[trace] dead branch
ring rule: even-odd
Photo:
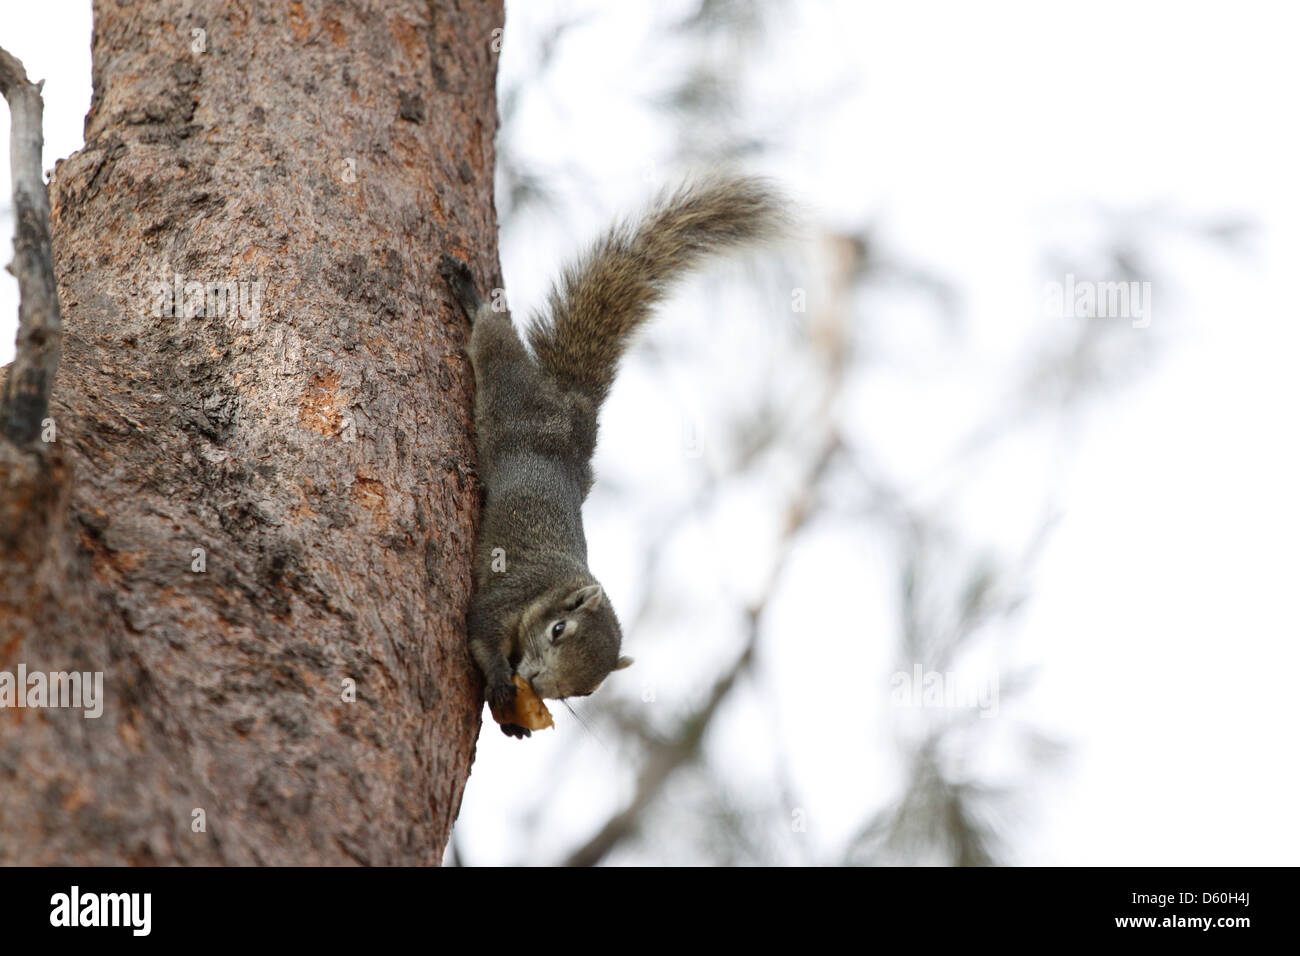
[[[49,417],[50,396],[60,357],[61,325],[50,239],[50,209],[41,167],[43,141],[41,83],[31,84],[20,61],[0,48],[0,92],[8,101],[11,117],[11,145],[10,154],[15,216],[14,259],[8,269],[18,278],[20,293],[19,322],[15,359],[0,394],[0,421],[4,436],[21,448],[39,448],[44,421]]]

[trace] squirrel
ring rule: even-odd
[[[511,709],[517,691],[512,677],[518,673],[540,698],[560,699],[591,694],[611,672],[630,666],[632,658],[620,655],[622,637],[619,621],[605,591],[588,568],[581,508],[592,486],[598,417],[631,337],[677,280],[714,255],[759,244],[785,232],[785,204],[763,180],[739,177],[702,179],[664,195],[639,217],[613,225],[585,254],[566,267],[548,296],[546,313],[534,316],[526,334],[527,350],[507,313],[480,299],[467,264],[445,253],[438,268],[473,325],[468,350],[475,378],[476,445],[485,500],[474,565],[475,588],[468,616],[469,649],[485,680],[485,698],[494,711]],[[530,730],[507,722],[501,729],[511,737],[529,737]]]

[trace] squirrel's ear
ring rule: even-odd
[[[588,610],[594,610],[599,604],[603,597],[603,590],[600,584],[592,584],[576,590],[566,598],[564,605],[569,611]]]
[[[630,666],[634,663],[634,659],[632,657],[624,656],[619,658],[613,670],[621,670]]]

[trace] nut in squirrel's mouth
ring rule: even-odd
[[[541,698],[526,679],[516,673],[512,679],[516,692],[514,704],[510,709],[503,711],[492,710],[493,718],[500,724],[512,724],[524,727],[530,730],[539,730],[555,726],[552,717]]]

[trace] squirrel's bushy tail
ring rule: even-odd
[[[639,218],[616,225],[578,260],[565,268],[548,299],[549,315],[535,318],[528,337],[541,366],[557,379],[562,389],[579,389],[600,405],[606,397],[630,337],[669,290],[672,283],[711,256],[747,246],[781,235],[787,223],[785,204],[763,180],[748,178],[714,178],[695,181],[664,197]]]

